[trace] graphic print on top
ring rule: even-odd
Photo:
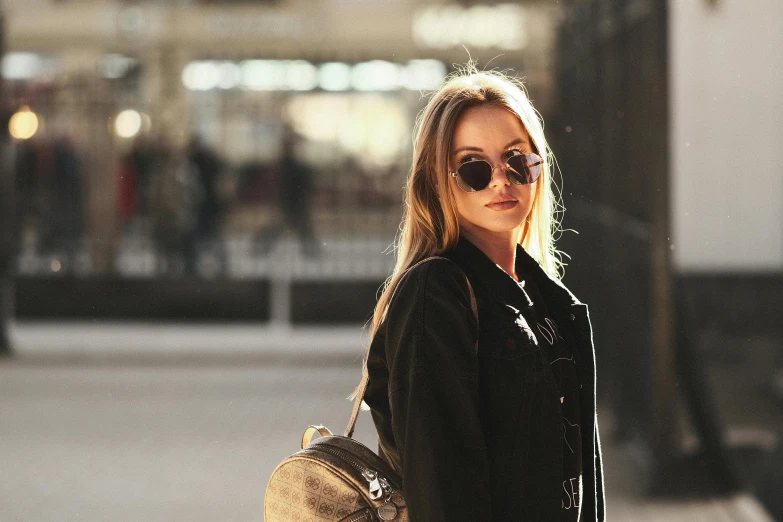
[[[518,317],[517,322],[524,331],[533,333],[538,344],[544,349],[558,388],[562,410],[563,444],[563,473],[562,492],[563,522],[581,522],[582,477],[581,412],[579,405],[579,385],[575,360],[572,351],[561,334],[554,320],[550,318],[542,297],[535,286],[523,280],[517,284],[525,296],[529,305],[525,311],[517,311]],[[535,325],[531,330],[529,324]]]

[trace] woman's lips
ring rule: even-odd
[[[491,209],[497,211],[502,211],[507,210],[513,208],[518,204],[518,200],[509,200],[500,202],[487,204],[486,206]]]

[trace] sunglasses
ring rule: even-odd
[[[464,163],[457,168],[456,172],[448,173],[455,178],[459,187],[466,192],[475,192],[485,189],[491,181],[494,170],[491,164],[483,160],[477,160]],[[511,182],[516,185],[521,185],[534,183],[540,175],[543,159],[535,153],[526,153],[509,157],[504,164],[506,175]]]

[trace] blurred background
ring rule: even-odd
[[[321,423],[341,434],[351,413],[346,397],[359,382],[369,317],[379,288],[393,267],[392,243],[401,215],[401,191],[412,157],[412,126],[429,93],[470,56],[483,68],[503,70],[524,78],[559,164],[565,208],[559,248],[569,255],[564,281],[590,308],[597,354],[599,417],[604,445],[608,520],[782,520],[783,508],[783,157],[778,153],[783,136],[783,4],[778,0],[461,0],[0,0],[0,520],[263,520],[263,493],[274,466],[296,450],[306,425]],[[361,414],[355,438],[376,450],[378,441],[368,412]]]

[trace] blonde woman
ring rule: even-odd
[[[402,476],[404,493],[412,522],[461,521],[600,521],[605,520],[601,454],[596,421],[594,353],[587,307],[560,283],[554,241],[556,201],[552,180],[552,158],[537,114],[519,81],[495,72],[478,72],[472,63],[453,76],[432,96],[417,123],[413,164],[407,184],[396,267],[376,305],[365,369],[369,378],[365,398],[379,435],[379,454]],[[471,293],[476,298],[478,322],[474,313]]]

